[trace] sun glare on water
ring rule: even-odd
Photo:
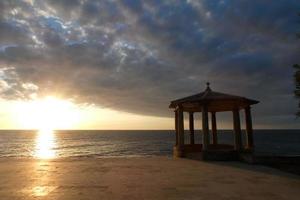
[[[56,144],[55,135],[53,131],[49,130],[42,130],[38,132],[37,135],[35,142],[36,143],[35,148],[34,157],[41,159],[49,159],[54,158],[56,157],[56,153],[55,150]]]

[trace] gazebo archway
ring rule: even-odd
[[[205,91],[201,93],[183,98],[172,101],[169,107],[174,109],[175,115],[175,121],[176,143],[173,150],[174,156],[179,157],[188,157],[194,153],[201,152],[201,156],[203,159],[222,160],[233,159],[238,157],[239,153],[243,151],[251,152],[254,148],[253,137],[253,133],[251,111],[251,105],[259,103],[258,101],[238,96],[212,91],[208,83]],[[227,111],[231,111],[233,116],[234,141],[234,145],[222,144],[218,144],[217,124],[216,113],[221,112],[225,112]],[[195,144],[194,115],[197,111],[202,113],[202,144]],[[188,112],[189,116],[190,144],[185,144],[184,139],[184,112]],[[242,134],[240,122],[240,110],[244,110],[245,116],[246,144],[245,148],[242,144]],[[211,115],[211,129],[212,143],[210,143],[209,124],[209,112]]]

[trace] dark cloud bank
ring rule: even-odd
[[[287,127],[299,127],[294,116],[297,104],[293,97],[292,65],[299,60],[299,42],[294,34],[299,30],[299,24],[300,0],[256,0],[252,1],[236,0],[229,1],[203,0],[187,0],[151,1],[129,0],[120,1],[114,0],[97,1],[93,0],[38,0],[34,1],[1,0],[0,5],[0,90],[2,98],[12,99],[21,98],[29,98],[36,94],[58,93],[66,97],[71,97],[79,102],[92,103],[109,108],[148,115],[165,116],[172,114],[168,109],[169,101],[187,95],[202,91],[206,81],[210,81],[214,90],[247,96],[262,101],[255,109],[256,121],[262,125],[282,124]]]

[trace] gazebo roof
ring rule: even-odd
[[[200,93],[172,101],[168,108],[175,108],[178,106],[182,106],[184,111],[201,111],[201,109],[203,105],[207,105],[208,107],[208,111],[213,112],[227,111],[231,111],[234,109],[241,109],[251,105],[259,103],[259,101],[254,100],[239,96],[221,93],[219,92],[212,91],[210,87],[208,82],[206,90]]]

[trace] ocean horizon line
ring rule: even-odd
[[[50,131],[176,131],[173,129],[53,129]],[[290,129],[284,128],[255,128],[252,130],[256,131],[265,130],[282,130],[280,131],[287,130],[300,130],[299,128],[288,128]],[[0,131],[42,131],[39,129],[0,129]],[[220,131],[233,131],[233,130],[229,128],[227,129],[217,129]],[[203,131],[200,129],[195,129],[195,131]],[[189,131],[189,129],[184,129],[185,131]],[[243,127],[241,130],[245,130]]]

